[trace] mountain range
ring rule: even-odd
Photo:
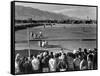
[[[27,7],[19,5],[16,5],[15,8],[15,19],[22,19],[20,20],[31,18],[34,20],[49,20],[47,19],[52,20],[64,20],[69,19],[74,20],[72,19],[77,19],[79,18],[70,17],[59,13],[55,13],[41,10],[40,9],[36,9],[31,7]]]

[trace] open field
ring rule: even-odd
[[[44,36],[44,40],[45,38],[48,42],[49,45],[51,45],[47,48],[46,49],[48,49],[48,50],[56,52],[57,50],[59,51],[61,47],[64,48],[65,48],[65,52],[76,49],[76,51],[79,47],[83,48],[92,49],[96,47],[97,47],[97,42],[96,42],[97,40],[96,35],[97,37],[96,26],[95,24],[57,24],[55,25],[51,28],[52,27],[48,26],[45,28],[42,27],[44,26],[34,27],[29,29],[30,32],[39,33],[40,30],[43,34]],[[15,34],[15,50],[28,49],[27,36],[27,29],[23,29],[23,30],[16,31]],[[35,41],[30,41],[30,49],[41,50],[45,49],[44,48],[39,47],[38,42],[40,41],[37,41],[33,40]]]
[[[30,32],[37,33],[39,33],[41,31],[46,38],[51,39],[96,39],[96,25],[90,24],[85,25],[83,24],[84,25],[80,24],[65,24],[67,25],[63,24],[58,24],[53,27],[51,29],[50,26],[47,26],[44,30],[43,26],[30,28]],[[15,41],[27,40],[27,29],[23,29],[23,30],[16,31],[15,34]]]

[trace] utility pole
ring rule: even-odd
[[[27,31],[27,36],[28,48],[28,55],[30,59],[30,34],[29,30],[30,28],[28,26]]]
[[[31,26],[27,27],[27,36],[28,48],[28,54],[30,60],[30,54],[31,56],[30,49],[30,27]],[[32,25],[32,18],[29,18],[29,20],[31,24],[29,25]]]

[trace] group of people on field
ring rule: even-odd
[[[30,39],[34,39],[43,38],[43,35],[41,31],[38,33],[36,33],[30,32]]]
[[[88,49],[90,50],[84,49],[83,50],[80,48],[76,51],[64,53],[63,51],[55,52],[57,53],[45,51],[46,52],[39,52],[39,53],[35,55],[31,55],[30,57],[22,57],[21,54],[17,53],[19,54],[16,54],[15,61],[15,73],[18,74],[25,74],[36,73],[51,72],[55,72],[68,71],[72,71],[87,70],[92,70],[97,69],[97,49],[95,48],[92,50]]]

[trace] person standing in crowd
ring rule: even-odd
[[[80,70],[80,63],[81,61],[79,57],[77,56],[79,56],[76,52],[75,54],[75,58],[73,62],[74,66],[74,70],[76,71]]]
[[[84,51],[82,51],[82,48],[79,48],[79,52],[78,53],[80,57],[80,60],[82,60],[84,56]]]
[[[40,63],[39,58],[38,60],[37,55],[36,55],[32,57],[34,58],[33,59],[31,63],[32,65],[33,73],[35,73],[39,72],[39,70],[40,66],[39,68]]]
[[[25,62],[25,57],[22,57],[19,64],[20,72],[20,73],[24,73],[24,69],[23,65]]]
[[[42,32],[40,30],[39,34],[39,38],[42,38],[43,36]]]
[[[80,47],[79,51],[67,52],[67,54],[63,52],[65,51],[62,50],[62,48],[60,52],[55,52],[57,53],[45,51],[46,52],[40,52],[37,54],[33,56],[32,54],[28,60],[28,57],[20,57],[22,56],[18,53],[17,55],[16,53],[15,60],[15,74],[26,74],[35,73],[52,72],[67,71],[72,71],[76,70],[74,71],[83,70],[90,70],[97,69],[97,50],[95,47],[93,51],[91,50],[90,49],[88,53],[86,48],[85,50],[84,48],[84,52],[83,50],[82,52]]]
[[[80,51],[78,52],[82,52],[82,48],[77,49]]]
[[[33,39],[33,32],[30,32],[30,39]]]
[[[52,55],[49,60],[49,66],[50,72],[55,72],[56,71],[57,63],[56,65],[57,61],[56,63],[56,57],[55,56],[57,55]]]
[[[42,66],[42,72],[49,72],[49,57],[47,52],[45,52],[43,53],[42,64],[41,62]]]
[[[97,50],[98,49],[94,48],[94,53],[93,64],[93,69],[95,69],[96,70],[98,66],[97,65],[97,59],[98,61],[97,54]]]
[[[32,72],[32,67],[30,62],[29,61],[27,57],[25,57],[25,62],[23,63],[24,73],[27,74],[32,73],[31,70]]]
[[[61,53],[61,57],[60,55],[59,60],[57,67],[59,71],[66,71],[68,66],[67,65],[65,60],[65,56],[64,53]]]
[[[37,58],[38,58],[40,63],[39,66],[39,72],[42,72],[42,63],[43,53],[39,53],[37,56]]]
[[[87,70],[88,68],[87,56],[84,55],[84,56],[81,62],[80,63],[80,70]]]
[[[93,56],[94,55],[90,54],[87,56],[88,66],[88,70],[93,70]]]
[[[16,74],[20,73],[20,69],[19,65],[20,61],[20,54],[16,54],[15,61],[15,74]]]
[[[84,55],[86,55],[87,57],[88,53],[86,47],[84,50]]]
[[[73,71],[74,70],[74,66],[73,62],[74,58],[74,54],[70,52],[68,52],[67,55],[68,69],[69,71]]]

